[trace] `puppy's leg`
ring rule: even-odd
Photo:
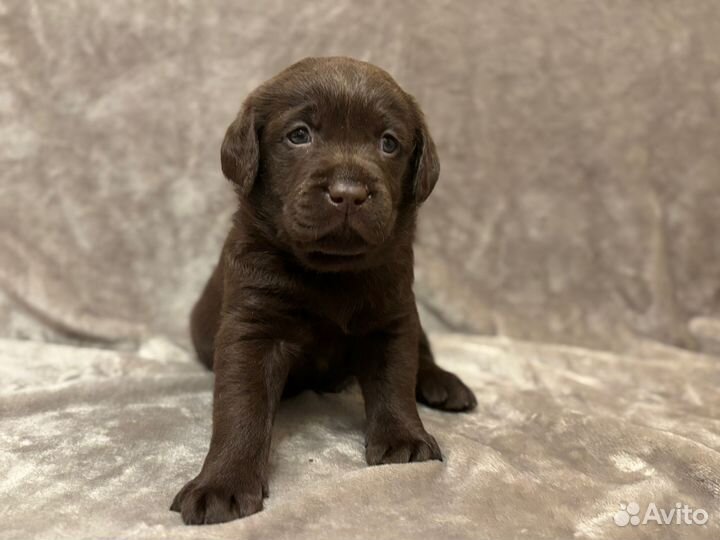
[[[219,328],[223,289],[222,276],[222,264],[218,264],[205,286],[201,295],[192,310],[190,322],[190,331],[194,347],[199,360],[209,369],[213,370],[214,344],[215,338]]]
[[[366,459],[369,465],[422,461],[433,459],[442,460],[440,450],[434,438],[426,432],[419,417],[414,393],[418,366],[418,354],[417,345],[419,324],[411,319],[388,332],[364,338],[358,356],[361,367],[358,371],[358,378],[364,398],[367,421],[366,448]]]
[[[215,384],[213,408],[213,429],[210,448],[201,471],[197,477],[186,484],[174,499],[170,510],[179,511],[185,524],[219,523],[246,516],[261,510],[263,497],[267,492],[267,468],[273,419],[289,370],[291,356],[286,343],[262,338],[248,338],[240,332],[245,320],[223,320],[216,342],[215,365]]]
[[[426,334],[421,327],[419,343],[419,366],[416,390],[416,399],[420,402],[434,408],[442,410],[458,412],[471,410],[478,404],[472,391],[454,374],[444,370],[435,363],[433,354]]]

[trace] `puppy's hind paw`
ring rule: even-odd
[[[430,407],[446,411],[455,412],[469,411],[476,407],[477,401],[472,391],[455,375],[435,366],[418,371],[416,391],[416,400]]]

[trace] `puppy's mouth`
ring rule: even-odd
[[[356,233],[347,230],[340,232],[334,232],[326,235],[302,248],[303,257],[309,265],[323,269],[341,269],[351,267],[365,259],[372,247]]]
[[[306,254],[310,262],[322,266],[326,266],[345,265],[362,260],[366,253],[334,253],[319,251],[313,251]]]

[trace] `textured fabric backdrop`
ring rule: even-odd
[[[42,312],[58,329],[105,338],[125,338],[150,327],[184,339],[188,309],[217,254],[234,202],[219,169],[219,143],[246,93],[288,64],[307,55],[345,54],[374,62],[389,70],[423,105],[439,149],[443,171],[437,190],[423,210],[418,247],[418,294],[440,324],[454,329],[616,348],[635,334],[699,348],[714,345],[720,304],[720,5],[715,1],[617,2],[566,1],[406,2],[328,0],[299,3],[276,0],[260,2],[3,2],[0,65],[1,266],[0,279],[14,306],[3,318],[2,333],[16,336],[24,325],[21,314]],[[96,322],[110,318],[118,321],[109,327]]]
[[[693,537],[718,537],[720,277],[720,3],[710,0],[595,2],[589,0],[385,1],[56,1],[0,0],[0,321],[1,353],[0,512],[12,537],[181,536],[177,515],[166,512],[168,498],[200,465],[207,440],[210,379],[188,355],[187,315],[219,252],[235,201],[218,165],[220,140],[245,95],[261,82],[304,55],[349,55],[381,65],[418,99],[425,111],[443,163],[440,183],[422,211],[417,247],[417,290],[423,316],[432,330],[499,335],[487,342],[436,333],[441,362],[461,370],[479,395],[479,411],[459,418],[423,410],[450,458],[445,465],[367,470],[361,467],[356,396],[332,398],[328,406],[346,411],[336,420],[317,396],[305,396],[289,405],[274,455],[276,491],[265,514],[202,535],[291,537],[296,530],[311,538],[329,530],[360,537],[366,523],[376,538],[445,528],[457,537],[679,537],[678,529],[617,528],[610,521],[620,502],[685,501],[713,512],[708,528],[681,530]],[[612,350],[616,355],[578,348],[570,360],[562,347],[516,343],[508,338]],[[322,425],[290,432],[287,425],[306,414]],[[432,512],[421,494],[433,488],[445,495]],[[367,493],[384,493],[375,522]],[[314,469],[306,461],[320,452],[329,452]]]
[[[651,347],[623,356],[571,348],[456,335],[434,335],[439,362],[458,373],[478,394],[478,409],[471,414],[454,415],[420,407],[422,419],[443,450],[444,462],[367,467],[364,458],[362,401],[358,390],[330,396],[306,393],[282,403],[274,429],[270,463],[270,497],[261,513],[220,526],[186,527],[168,507],[177,489],[198,472],[209,443],[212,377],[185,354],[158,338],[134,353],[0,340],[0,417],[0,495],[1,537],[15,540],[68,538],[320,540],[420,538],[430,540],[582,539],[715,540],[720,536],[720,405],[717,358]],[[650,502],[669,512],[679,502],[708,512],[708,524],[616,526],[613,516],[628,502],[636,502],[644,512]]]

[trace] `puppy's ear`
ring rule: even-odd
[[[415,150],[413,160],[414,169],[413,186],[413,192],[415,200],[419,204],[423,202],[428,198],[439,178],[440,165],[436,149],[434,142],[429,133],[423,114],[413,99],[417,115],[419,127],[416,132]]]
[[[221,147],[221,166],[224,175],[235,184],[239,193],[243,195],[249,194],[258,172],[259,166],[259,143],[255,123],[253,107],[248,98],[244,103],[235,121],[229,126]]]

